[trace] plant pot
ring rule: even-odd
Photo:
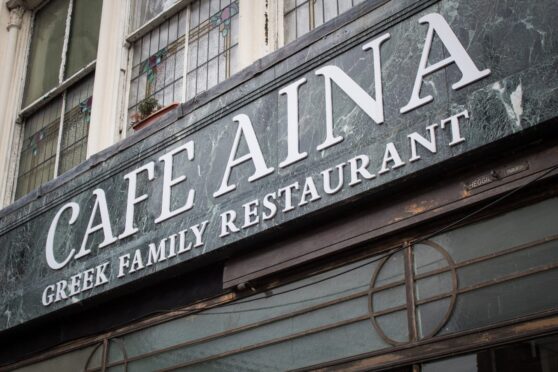
[[[131,125],[134,131],[138,131],[152,124],[157,121],[157,119],[178,107],[180,103],[179,102],[175,102],[162,108],[154,112],[142,120],[141,120]]]

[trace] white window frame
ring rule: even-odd
[[[20,133],[21,138],[25,132],[26,119],[36,112],[43,108],[54,99],[61,97],[62,99],[60,116],[58,128],[56,153],[55,158],[54,171],[51,180],[59,176],[61,150],[64,125],[66,98],[68,90],[96,69],[97,57],[72,75],[64,79],[64,73],[66,66],[70,32],[74,4],[76,0],[68,0],[68,10],[65,25],[64,39],[63,43],[61,61],[58,76],[58,85],[45,93],[38,98],[19,110],[18,115],[18,120],[21,124]],[[26,47],[24,70],[22,82],[20,102],[23,104],[25,95],[27,78],[32,40],[36,14],[50,1],[44,1],[37,7],[33,9],[30,22],[31,26],[25,41]],[[21,150],[23,143],[22,137],[19,142],[15,173],[12,181],[13,185],[12,198],[15,198],[18,185]],[[111,0],[103,0],[103,2]]]

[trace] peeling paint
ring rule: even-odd
[[[522,87],[521,82],[517,87],[516,89],[510,96],[512,107],[516,117],[517,123],[518,126],[521,127],[521,117],[523,113],[523,101],[522,103],[523,95]]]

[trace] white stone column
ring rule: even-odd
[[[277,33],[278,14],[277,9],[281,0],[239,0],[239,42],[238,61],[240,69],[247,67],[258,59],[275,50],[278,46]]]
[[[126,130],[124,121],[125,117],[123,101],[125,93],[127,75],[126,74],[128,50],[125,46],[124,40],[127,21],[127,0],[111,0],[103,2],[94,85],[91,120],[90,122],[87,152],[88,157],[112,145],[124,137]]]
[[[10,173],[11,164],[14,160],[12,154],[15,126],[15,118],[18,107],[17,106],[20,88],[20,80],[13,76],[20,74],[15,74],[17,61],[18,49],[18,39],[25,11],[23,7],[18,6],[10,10],[7,25],[6,45],[2,47],[2,69],[0,72],[0,174],[0,207],[6,206],[11,200],[10,190],[14,181]]]

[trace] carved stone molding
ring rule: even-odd
[[[9,10],[13,9],[17,7],[22,7],[26,9],[27,10],[33,10],[39,6],[45,1],[43,0],[6,0],[5,3]]]
[[[11,9],[10,12],[9,16],[9,20],[7,28],[9,30],[13,27],[20,29],[25,11],[25,10],[22,6],[18,6],[16,7]]]

